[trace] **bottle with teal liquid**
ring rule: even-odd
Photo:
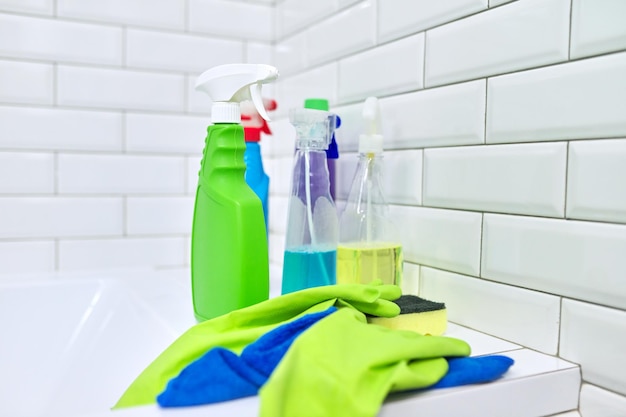
[[[310,109],[291,109],[290,120],[296,131],[296,153],[294,159],[292,186],[289,204],[282,282],[282,294],[288,293],[311,287],[336,284],[336,261],[338,237],[338,219],[335,205],[330,193],[330,184],[326,153],[336,125],[336,116],[329,112]]]

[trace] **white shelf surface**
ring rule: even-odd
[[[254,397],[212,405],[173,409],[161,409],[156,406],[145,406],[113,411],[109,409],[133,378],[161,351],[194,322],[191,306],[188,270],[166,270],[162,271],[121,271],[80,274],[76,273],[50,277],[22,277],[0,281],[0,332],[6,336],[0,346],[0,369],[4,370],[0,385],[7,398],[0,406],[0,415],[39,417],[63,414],[68,417],[139,417],[254,416],[258,415],[259,399]],[[515,363],[503,377],[491,383],[389,395],[378,416],[472,416],[516,417],[549,416],[577,410],[581,379],[580,369],[577,365],[450,322],[446,335],[464,340],[472,347],[472,355],[503,354],[515,359]],[[45,375],[35,386],[28,375]],[[40,350],[41,340],[45,340],[46,349]]]

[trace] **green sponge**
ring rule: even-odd
[[[447,311],[444,303],[430,301],[414,295],[403,295],[394,301],[400,308],[400,315],[392,318],[373,317],[368,317],[368,323],[377,324],[391,329],[410,330],[426,335],[442,335],[445,331],[447,327]]]

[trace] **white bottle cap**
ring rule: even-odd
[[[380,131],[381,127],[380,118],[380,111],[377,97],[368,97],[365,102],[362,114],[366,125],[366,133],[360,135],[359,142],[359,153],[375,153],[379,154],[383,152],[383,137]]]

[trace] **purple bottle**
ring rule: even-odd
[[[326,111],[299,108],[290,111],[290,121],[296,131],[296,143],[291,192],[289,203],[282,281],[282,294],[317,286],[336,284],[336,253],[338,238],[338,218],[333,198],[330,194],[330,180],[326,154],[336,122],[336,116]]]

